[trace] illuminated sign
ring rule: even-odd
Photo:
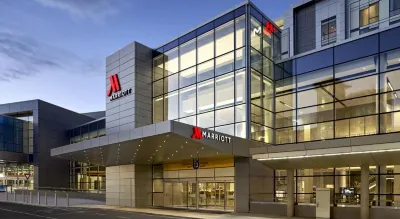
[[[110,101],[117,99],[124,96],[128,95],[132,93],[132,89],[127,89],[123,91],[121,91],[121,87],[119,81],[118,75],[117,74],[113,74],[115,75],[110,76],[109,81],[110,79],[110,88],[107,93],[107,96],[110,97]]]
[[[264,27],[264,35],[268,35],[267,34],[271,35],[272,33],[276,33],[277,31],[276,27],[271,23],[272,22],[267,21]],[[257,33],[257,35],[261,35],[261,27],[257,27],[252,30],[252,36],[255,36]]]
[[[228,137],[228,136],[215,133],[204,130],[203,132],[199,127],[193,127],[193,133],[191,137],[191,138],[196,139],[203,139],[203,138],[216,140],[217,141],[229,143],[231,142],[231,137]]]

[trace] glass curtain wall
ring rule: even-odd
[[[25,164],[9,163],[7,164],[0,164],[0,186],[7,186],[7,191],[11,192],[15,189],[30,189],[30,190],[34,188],[34,177],[35,179],[34,169],[33,165]],[[25,174],[30,174],[30,176],[28,180],[26,178]]]
[[[106,188],[105,167],[101,166],[91,165],[86,163],[70,161],[70,188],[75,190],[92,192],[99,193],[105,192]]]
[[[280,34],[273,26],[271,21],[264,17],[257,11],[253,8],[251,8],[251,14],[249,23],[250,44],[250,80],[251,92],[250,96],[251,102],[250,104],[251,120],[250,130],[251,134],[251,139],[254,140],[272,144],[274,141],[274,114],[275,110],[274,97],[274,84],[273,61],[280,59]]]
[[[246,75],[246,55],[245,30],[246,24],[245,5],[225,15],[158,49],[153,59],[153,123],[169,120],[173,120],[188,124],[205,128],[228,134],[246,138],[246,99],[247,94]]]
[[[103,136],[106,134],[105,127],[105,119],[100,119],[102,120],[95,121],[75,128],[68,131],[68,135],[70,139],[71,144],[86,140]]]
[[[399,100],[400,82],[400,49],[393,49],[379,52],[378,48],[379,38],[375,35],[366,38],[289,61],[275,65],[276,117],[275,123],[276,131],[276,144],[283,144],[342,138],[388,133],[400,131],[400,104]],[[364,47],[368,49],[353,49]]]

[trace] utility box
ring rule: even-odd
[[[328,188],[317,188],[316,191],[316,218],[325,218],[329,219],[330,218],[330,214],[331,208],[330,209],[331,199],[331,194],[332,190]]]

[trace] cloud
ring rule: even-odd
[[[103,61],[97,60],[92,60],[84,59],[73,53],[67,50],[51,46],[24,35],[0,30],[0,82],[9,82],[14,80],[18,80],[33,76],[45,72],[52,72],[53,74],[64,73],[73,75],[86,74],[84,75],[97,74],[104,72],[103,67],[104,66]]]
[[[102,21],[108,16],[118,13],[118,10],[116,6],[118,2],[117,0],[35,0],[44,6],[49,7],[55,8],[67,11],[69,13],[75,18],[76,17],[83,18],[87,18],[91,19],[95,21]]]

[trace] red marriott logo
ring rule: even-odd
[[[110,87],[107,93],[107,96],[110,97],[110,101],[112,101],[119,98],[127,95],[132,93],[132,89],[130,88],[126,90],[122,91],[121,92],[121,88],[118,76],[119,75],[115,74],[111,76],[110,75],[109,81],[110,79]]]
[[[198,127],[193,127],[193,133],[191,137],[193,139],[201,139],[205,138],[206,139],[210,139],[215,140],[221,142],[230,143],[232,138],[226,135],[210,132],[206,130],[203,130],[203,131]]]
[[[192,138],[195,139],[202,139],[202,135],[201,130],[199,127],[193,127],[193,131]]]
[[[265,36],[269,34],[270,36],[273,33],[279,32],[278,31],[277,29],[271,22],[267,21],[263,29],[263,33]],[[259,27],[257,27],[253,28],[252,32],[252,36],[255,36],[257,33],[257,35],[261,35],[262,30],[261,26]]]
[[[107,96],[111,96],[111,94],[117,92],[121,90],[118,76],[119,75],[115,74],[109,77],[110,83],[110,88],[107,93]]]

